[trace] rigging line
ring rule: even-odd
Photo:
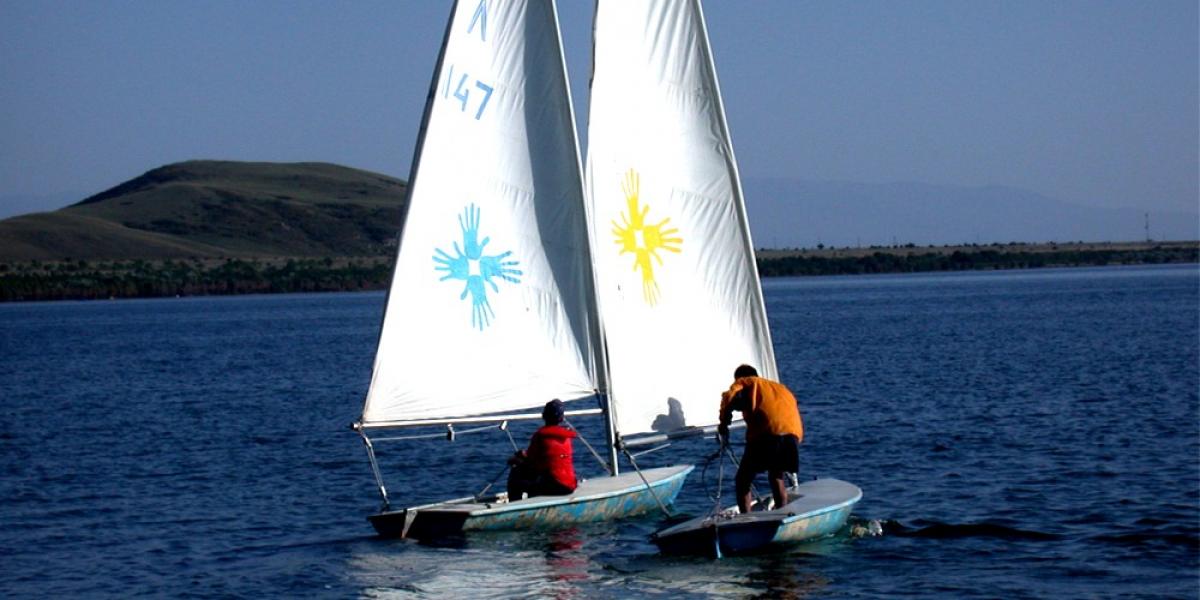
[[[488,490],[495,485],[504,474],[512,467],[511,459],[507,461],[505,467],[478,493],[474,497],[477,501],[481,499]],[[497,427],[506,433],[509,441],[513,448],[515,453],[521,453],[511,433],[507,427],[509,421],[502,421]]]
[[[718,468],[717,489],[714,501],[714,507],[710,516],[712,525],[714,552],[715,558],[720,559],[723,557],[720,545],[720,536],[719,532],[721,508],[721,491],[723,484],[724,463],[720,456],[721,450],[719,449],[709,460],[716,458],[718,462]]]
[[[388,441],[405,441],[423,439],[435,439],[433,438],[444,439],[447,437],[446,433],[439,433],[435,434],[426,434],[406,436],[398,436],[382,438],[377,438],[373,441],[379,442]]]
[[[387,511],[390,507],[390,503],[387,492],[379,466],[374,452],[374,448],[372,442],[364,432],[360,430],[360,435],[365,445],[368,455],[371,467],[383,502],[382,507],[382,511]]]
[[[634,453],[634,457],[640,456],[661,450],[669,447],[673,444],[669,442],[649,449]]]
[[[576,432],[577,436],[580,440],[587,448],[600,464],[605,471],[610,475],[612,475],[613,471],[609,464],[600,457],[600,456],[586,439],[579,431],[578,429],[573,427],[569,421],[564,417],[562,422],[571,427]]]
[[[634,469],[642,480],[648,491],[665,515],[669,518],[674,516],[664,504],[658,496],[640,469],[631,453],[622,445],[621,449],[629,460]]]
[[[718,463],[718,471],[717,488],[715,496],[713,515],[717,515],[722,511],[721,505],[721,491],[723,487],[724,467],[724,463],[719,456],[717,457]]]
[[[507,427],[508,421],[502,421],[498,427],[507,434],[509,440],[515,452],[521,452],[517,445],[511,433]]]
[[[502,476],[510,469],[511,465],[506,463],[506,466],[478,493],[474,497],[475,501],[480,501],[488,490],[497,483]]]
[[[720,449],[705,458],[701,479],[705,486],[705,490],[708,497],[714,501],[714,508],[710,513],[711,517],[721,513],[721,491],[723,484],[723,474],[724,470],[723,453],[723,449]],[[715,459],[717,462],[718,468],[718,472],[715,492],[709,493],[707,474],[709,468]]]
[[[493,429],[497,426],[489,425],[463,430],[453,429],[452,425],[448,425],[447,432],[428,434],[418,434],[406,436],[397,436],[378,438],[372,440],[376,442],[387,441],[403,441],[425,439],[452,439],[460,435],[476,433]],[[452,431],[452,435],[448,434]]]

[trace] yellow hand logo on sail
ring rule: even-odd
[[[659,288],[654,276],[652,257],[661,266],[664,262],[659,254],[659,250],[680,253],[682,238],[674,236],[679,232],[676,228],[666,228],[670,218],[665,218],[655,224],[647,225],[645,219],[651,207],[639,205],[640,177],[635,170],[629,169],[622,184],[627,204],[627,213],[623,212],[621,216],[623,224],[619,224],[614,219],[612,232],[616,237],[615,241],[621,249],[620,254],[630,253],[634,254],[634,271],[641,270],[643,286],[643,299],[651,306],[656,304],[660,295]]]

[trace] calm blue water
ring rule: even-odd
[[[376,538],[364,517],[379,505],[361,442],[346,426],[357,416],[369,378],[383,295],[349,294],[0,305],[0,592],[9,597],[141,596],[390,597],[492,596],[623,597],[642,595],[894,598],[898,597],[1198,597],[1200,584],[1200,268],[1189,266],[770,280],[765,291],[783,380],[797,391],[806,420],[803,472],[855,481],[866,492],[852,522],[883,524],[882,536],[842,535],[780,553],[715,561],[658,557],[646,538],[661,522],[657,516],[551,532],[486,534],[439,546]],[[494,430],[450,442],[434,440],[384,446],[390,488],[399,505],[478,491],[495,475],[508,451],[505,436]],[[715,468],[690,478],[678,509],[697,514],[710,508]],[[696,461],[712,450],[711,441],[695,440],[640,459],[642,464]],[[581,473],[595,474],[594,462],[581,446],[575,459]],[[598,440],[593,423],[582,423],[585,435]]]

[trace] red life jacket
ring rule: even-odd
[[[556,481],[572,490],[576,488],[577,482],[573,467],[573,451],[571,439],[577,437],[576,431],[556,425],[546,425],[537,430],[532,437],[528,452],[531,465],[536,472],[547,473]]]

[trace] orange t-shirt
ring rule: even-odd
[[[731,421],[733,410],[741,410],[746,424],[746,437],[748,441],[765,434],[784,435],[788,434],[795,435],[798,441],[803,440],[803,425],[795,397],[785,385],[769,380],[753,376],[736,379],[729,389],[722,394],[720,413],[720,423],[728,425]]]

